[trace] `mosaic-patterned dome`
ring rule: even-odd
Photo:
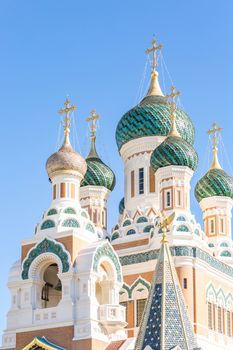
[[[198,182],[196,185],[195,190],[195,196],[199,203],[202,199],[214,196],[222,196],[229,197],[233,199],[233,178],[228,175],[223,169],[210,169]]]
[[[166,102],[166,97],[151,95],[146,97],[136,106],[123,115],[117,126],[116,133],[116,140],[119,151],[123,145],[131,140],[136,139],[141,137],[157,135],[162,136],[167,136],[170,130],[171,125],[170,116],[170,106]],[[192,122],[188,115],[184,111],[177,107],[176,110],[177,122],[177,128],[182,138],[190,144],[194,143],[195,130]]]
[[[116,181],[114,172],[100,159],[96,151],[94,142],[93,144],[92,142],[90,152],[87,158],[86,157],[87,167],[87,171],[84,178],[81,183],[81,187],[88,186],[88,185],[97,186],[102,186],[106,188],[111,191],[114,189]]]
[[[125,204],[124,197],[123,197],[120,202],[119,205],[119,214],[121,214],[122,215],[124,211],[125,207]]]
[[[56,173],[69,170],[79,172],[83,177],[85,174],[87,169],[87,165],[85,160],[80,154],[75,151],[69,143],[64,143],[60,149],[49,157],[46,163],[46,167],[49,178],[50,178]]]
[[[195,170],[197,166],[198,162],[198,156],[195,150],[192,145],[187,142],[180,137],[176,136],[168,136],[153,152],[151,156],[151,166],[155,172],[160,168],[165,167],[170,165],[185,166],[189,167],[190,169]]]

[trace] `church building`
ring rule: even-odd
[[[118,123],[115,134],[117,146],[124,165],[124,182],[123,197],[119,204],[119,218],[110,232],[107,227],[108,209],[108,199],[114,189],[116,180],[114,172],[99,157],[96,127],[99,116],[94,109],[86,120],[90,125],[90,150],[86,159],[74,149],[70,141],[71,116],[76,107],[67,99],[59,112],[64,118],[64,138],[61,147],[47,159],[46,168],[51,187],[51,201],[31,237],[22,240],[20,257],[11,267],[7,284],[12,299],[2,340],[1,350],[210,350],[233,349],[233,246],[231,230],[231,213],[233,202],[233,179],[222,168],[218,159],[218,143],[221,130],[215,122],[208,132],[212,142],[212,162],[204,175],[195,186],[195,196],[200,205],[203,215],[203,223],[197,222],[191,210],[190,195],[191,190],[190,181],[198,165],[198,155],[194,147],[195,129],[190,116],[177,104],[177,98],[180,94],[173,85],[167,94],[160,89],[157,68],[157,52],[162,48],[153,39],[151,48],[145,50],[151,59],[151,79],[148,92],[138,104],[123,115]]]

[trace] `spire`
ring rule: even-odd
[[[70,131],[70,118],[69,113],[75,110],[76,108],[76,106],[70,104],[70,101],[67,97],[64,103],[65,108],[62,108],[57,112],[62,115],[65,114],[64,123],[63,125],[64,129],[64,141],[63,145],[70,145],[70,141],[69,137]]]
[[[162,49],[162,44],[158,45],[155,39],[156,38],[153,38],[152,43],[152,47],[147,49],[146,48],[146,53],[149,57],[150,54],[152,54],[151,71],[151,80],[149,89],[147,93],[147,96],[163,96],[158,80],[158,73],[156,69],[157,67],[157,54],[156,56],[157,51]]]
[[[209,170],[216,169],[222,169],[222,168],[219,162],[218,157],[218,146],[217,148],[218,142],[218,133],[222,131],[222,128],[218,127],[219,126],[215,123],[213,123],[212,126],[212,128],[208,130],[208,134],[210,135],[213,134],[213,146],[212,150],[213,154],[213,158],[211,166]]]
[[[171,255],[166,235],[169,226],[174,218],[174,214],[168,218],[163,213],[160,226],[163,231],[163,237],[161,241],[161,246],[157,263],[149,295],[136,341],[135,350],[142,350],[147,347],[152,350],[165,350],[179,347],[183,350],[191,350],[198,349],[190,320],[189,319],[183,296]]]
[[[87,157],[87,159],[90,158],[99,158],[99,157],[96,150],[95,143],[96,137],[95,135],[97,127],[96,126],[96,121],[99,120],[100,116],[95,112],[97,111],[93,109],[91,112],[91,114],[86,120],[90,125],[89,130],[90,128],[90,137],[91,145],[89,153]]]
[[[180,135],[177,129],[176,124],[176,116],[175,109],[176,111],[175,97],[180,95],[180,93],[176,88],[175,86],[171,86],[171,93],[165,96],[167,101],[167,103],[171,103],[170,104],[171,106],[171,113],[170,117],[171,121],[171,128],[169,134],[169,136],[173,136],[180,137]],[[169,98],[171,101],[172,102],[169,102]]]

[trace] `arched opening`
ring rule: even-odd
[[[106,304],[115,304],[115,290],[114,292],[115,287],[114,272],[113,268],[109,262],[105,261],[100,264],[100,265],[98,269],[99,275],[99,276],[96,282],[95,288],[96,298],[99,304],[99,305]]]
[[[48,308],[57,306],[60,301],[62,297],[62,285],[60,280],[58,277],[58,266],[55,262],[47,266],[43,274],[43,280],[45,284],[42,288],[41,295],[41,302],[42,308]]]

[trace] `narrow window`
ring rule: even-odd
[[[210,234],[214,234],[215,232],[215,228],[214,219],[210,219]]]
[[[208,304],[208,327],[209,329],[213,329],[213,308],[211,303],[209,301]]]
[[[227,336],[231,337],[232,335],[231,330],[232,332],[231,319],[231,315],[230,311],[227,311]]]
[[[53,199],[56,199],[56,185],[57,184],[53,185]]]
[[[221,333],[223,332],[223,328],[222,315],[222,308],[220,307],[218,307],[218,332]]]
[[[170,208],[171,206],[171,191],[166,191],[165,194],[165,206],[166,208]]]
[[[134,197],[135,195],[135,180],[134,171],[131,171],[131,197]]]
[[[184,289],[187,289],[187,278],[184,278],[183,283]]]
[[[177,192],[177,206],[180,207],[181,207],[181,190],[177,190],[176,194]]]
[[[153,167],[149,167],[149,185],[150,193],[156,192],[155,191],[155,174],[152,168]]]
[[[139,168],[139,194],[143,194],[144,192],[144,168]]]
[[[146,299],[140,299],[136,301],[136,306],[137,310],[135,311],[137,311],[136,316],[137,316],[136,321],[136,326],[139,327],[142,317],[146,302]]]
[[[224,233],[224,218],[220,218],[220,233]]]
[[[128,322],[128,314],[127,316],[128,312],[128,305],[127,301],[123,302],[120,302],[120,306],[121,305],[125,307],[125,314],[126,322]]]
[[[65,183],[61,183],[60,186],[60,197],[63,198],[66,196],[66,184]]]

